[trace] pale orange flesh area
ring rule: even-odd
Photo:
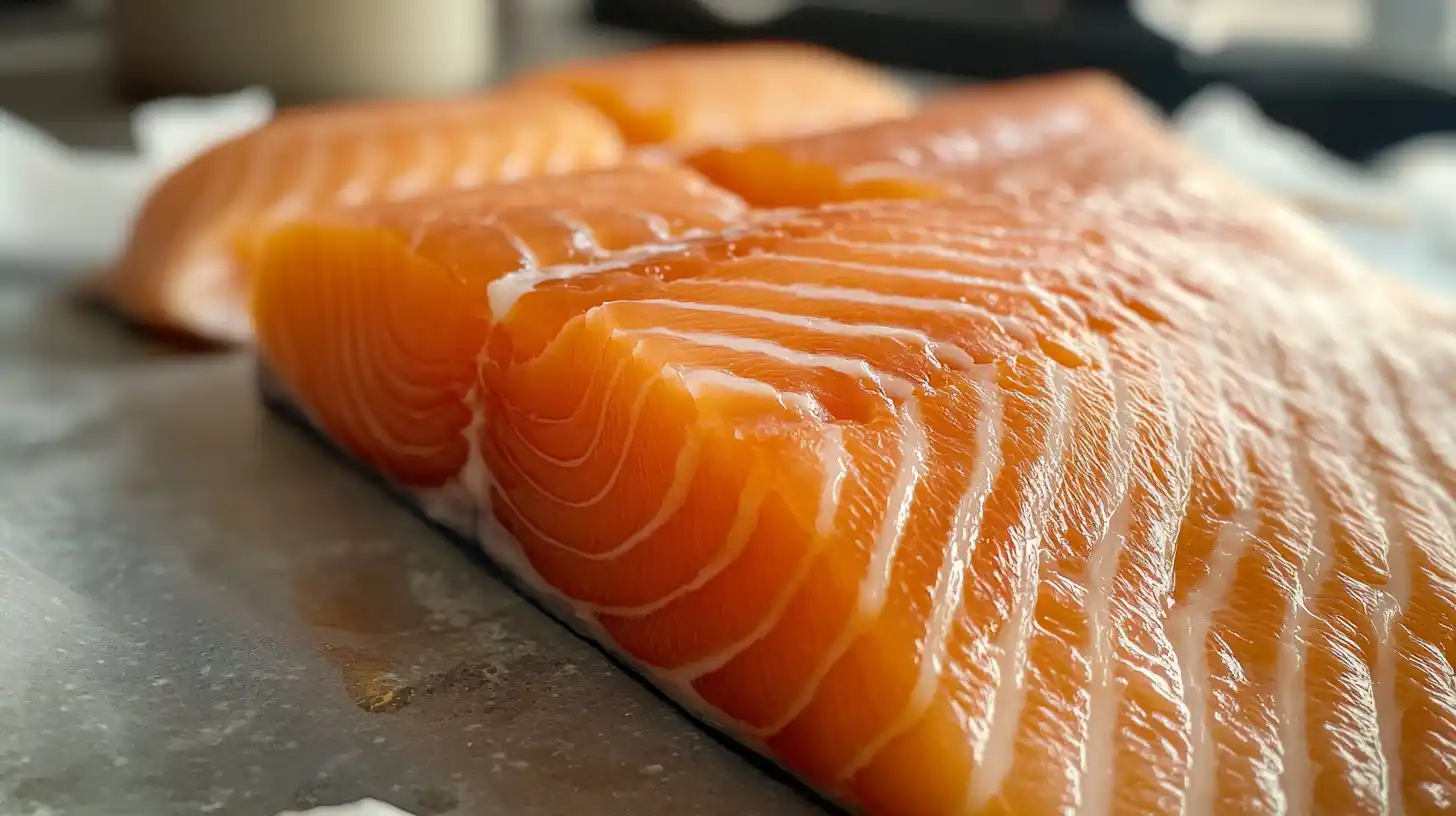
[[[666,46],[631,54],[570,63],[524,79],[524,85],[566,90],[595,106],[617,123],[629,144],[659,146],[675,151],[816,133],[909,115],[915,107],[915,96],[881,70],[832,51],[799,44],[753,43],[703,46]]]
[[[246,307],[248,281],[239,266],[240,243],[254,230],[340,206],[403,198],[482,183],[619,164],[624,146],[614,126],[594,110],[566,96],[543,91],[503,93],[477,99],[432,103],[399,103],[286,113],[268,125],[208,151],[163,180],[145,203],[122,258],[105,273],[97,288],[123,313],[142,324],[183,330],[220,341],[240,341],[249,335]]]
[[[336,443],[409,489],[443,484],[462,474],[471,441],[490,478],[476,488],[523,558],[522,575],[558,597],[662,687],[830,794],[874,814],[1311,812],[1316,813],[1447,813],[1455,803],[1456,505],[1456,342],[1449,304],[1422,302],[1357,265],[1301,219],[1194,162],[1113,86],[1079,77],[1000,89],[1005,119],[1024,130],[1065,109],[1091,116],[1077,140],[1046,139],[988,165],[962,160],[920,165],[901,199],[864,201],[816,181],[794,189],[797,204],[840,203],[799,212],[749,213],[730,194],[671,168],[633,168],[663,182],[644,201],[683,220],[672,240],[612,239],[574,189],[520,209],[577,225],[557,232],[508,208],[489,220],[514,225],[546,266],[523,287],[499,285],[523,266],[476,216],[452,233],[438,226],[449,207],[379,210],[366,226],[319,223],[278,232],[260,253],[256,305],[261,353],[291,396]],[[921,118],[804,141],[834,175],[933,143],[995,131],[968,95],[938,102]],[[726,162],[698,167],[756,203],[768,194]],[[574,247],[604,247],[585,263]]]

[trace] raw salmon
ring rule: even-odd
[[[101,293],[125,315],[145,325],[191,333],[210,340],[235,343],[249,338],[245,278],[238,262],[241,245],[252,230],[329,208],[539,174],[613,165],[622,161],[624,146],[615,126],[594,110],[565,95],[542,92],[502,94],[461,101],[358,105],[286,113],[266,126],[211,149],[163,180],[143,207],[122,258],[100,280]]]
[[[856,129],[748,145],[713,146],[699,151],[687,161],[717,183],[735,190],[757,206],[802,206],[869,198],[917,198],[966,192],[993,186],[1005,192],[1030,191],[1043,195],[1079,192],[1081,187],[1181,169],[1168,155],[1183,149],[1169,137],[1152,129],[1144,104],[1115,80],[1095,71],[952,91],[932,99],[918,116],[861,126]],[[1097,168],[1091,176],[1070,168],[1084,166]],[[1139,150],[1127,150],[1129,140],[1136,142]]]
[[[912,96],[878,71],[842,56],[797,46],[670,47],[576,65],[476,98],[443,102],[385,103],[322,108],[286,113],[269,125],[205,153],[161,182],[140,214],[123,258],[99,280],[99,292],[122,312],[140,323],[224,342],[247,341],[246,278],[238,261],[249,235],[259,229],[335,207],[402,198],[537,175],[612,166],[631,159],[625,143],[685,147],[790,135],[908,113]]]
[[[693,174],[657,167],[589,177],[621,211],[597,210],[574,190],[552,204],[541,190],[397,206],[350,225],[300,224],[269,235],[256,254],[259,349],[276,391],[341,447],[385,475],[419,507],[480,543],[524,585],[691,710],[843,803],[876,814],[1453,813],[1456,799],[1456,331],[1452,308],[1369,272],[1301,218],[1186,155],[1119,90],[1078,79],[1005,88],[997,126],[1024,130],[1060,109],[1097,113],[1080,135],[1017,142],[1016,155],[976,161],[916,161],[967,96],[897,124],[824,138],[818,154],[896,161],[936,193],[756,213]],[[531,199],[525,211],[491,209],[515,194]],[[830,186],[800,186],[810,201]]]
[[[700,46],[667,46],[643,52],[572,63],[526,79],[526,84],[568,90],[614,119],[629,143],[687,150],[706,146],[803,135],[908,115],[917,102],[909,90],[878,69],[838,53],[806,44],[760,43]]]

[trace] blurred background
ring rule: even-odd
[[[1456,0],[590,0],[249,0],[0,0],[0,107],[42,122],[70,141],[112,143],[125,138],[124,119],[115,115],[127,100],[172,93],[211,93],[261,83],[283,102],[366,96],[423,96],[456,93],[545,61],[667,39],[716,40],[767,37],[815,41],[865,58],[946,79],[994,79],[1091,65],[1114,71],[1170,112],[1210,83],[1236,86],[1273,120],[1310,135],[1338,156],[1360,161],[1413,135],[1456,128]]]

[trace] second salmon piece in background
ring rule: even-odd
[[[289,111],[270,124],[205,153],[161,182],[140,214],[123,257],[97,279],[95,290],[122,314],[141,324],[220,343],[246,343],[251,335],[246,306],[248,282],[239,258],[254,230],[336,207],[402,198],[499,181],[612,166],[631,159],[633,147],[658,147],[670,157],[677,150],[810,133],[909,113],[915,105],[914,95],[874,68],[829,51],[800,45],[753,44],[665,48],[561,67],[477,97],[450,101],[361,104]]]

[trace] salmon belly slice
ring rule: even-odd
[[[245,255],[250,237],[260,230],[339,207],[384,202],[496,182],[634,163],[708,145],[803,134],[909,114],[915,101],[909,92],[877,70],[840,55],[806,46],[670,47],[575,64],[530,77],[489,94],[460,100],[339,106],[287,112],[268,125],[203,154],[162,181],[144,204],[122,258],[95,281],[95,290],[123,314],[144,325],[226,344],[250,340]]]
[[[1146,147],[1135,158],[1047,139],[1002,162],[1015,182],[957,161],[916,171],[946,192],[759,211],[687,170],[645,166],[580,176],[566,192],[533,182],[285,227],[260,242],[254,303],[261,357],[281,398],[421,508],[478,541],[529,589],[688,708],[841,802],[874,814],[1065,813],[1449,813],[1456,804],[1456,337],[1451,304],[1418,297],[1361,267],[1303,219],[1189,159],[1112,86],[1082,77],[1004,88],[1006,126],[1023,127],[1069,100],[1099,98],[1097,111]],[[934,110],[896,125],[906,154],[945,128]],[[931,103],[963,112],[970,96]]]

